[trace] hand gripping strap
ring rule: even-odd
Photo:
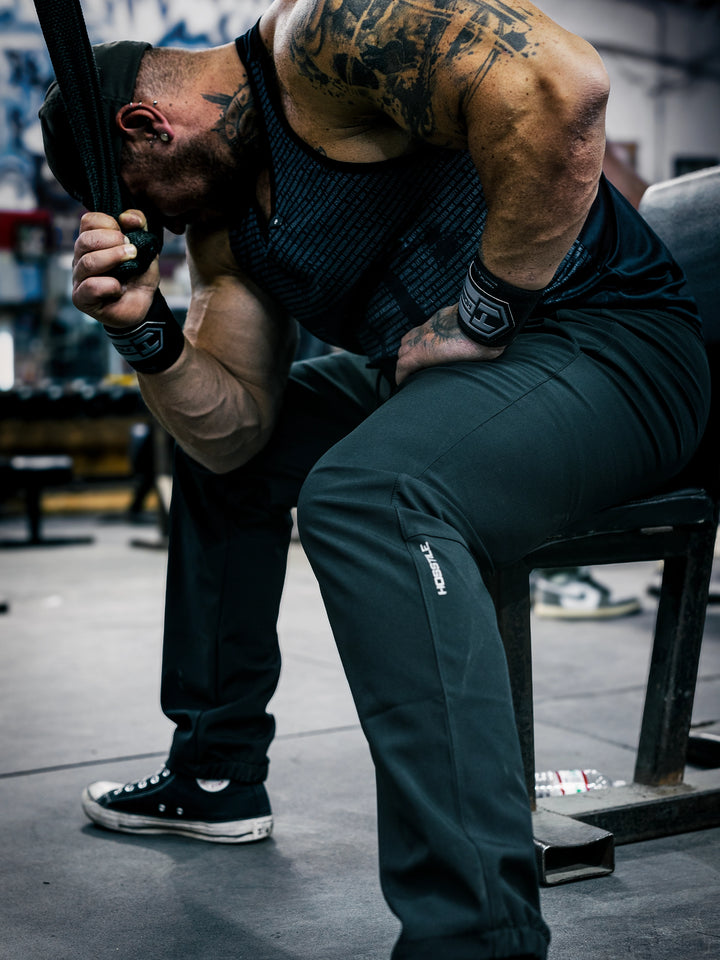
[[[162,245],[156,234],[143,230],[134,230],[127,234],[129,242],[135,245],[138,254],[132,259],[121,262],[111,274],[123,283],[144,273],[161,250]]]
[[[490,346],[504,346],[513,340],[542,296],[542,290],[528,290],[516,287],[496,277],[485,268],[478,255],[471,263],[462,289],[458,311],[460,329],[471,339],[480,344]]]
[[[92,208],[117,218],[123,209],[123,204],[108,119],[102,107],[102,94],[96,61],[89,39],[80,0],[33,0],[59,88],[67,108],[72,105],[72,133],[88,183],[90,196],[86,200]],[[162,248],[162,228],[156,232],[132,231],[128,237],[137,249],[137,256],[118,265],[112,275],[125,282],[145,272]]]
[[[146,316],[139,324],[128,328],[104,327],[106,334],[117,351],[129,365],[139,372],[149,374],[161,372],[167,369],[180,357],[184,344],[184,336],[182,330],[159,290],[156,290],[152,304]]]

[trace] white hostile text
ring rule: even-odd
[[[428,563],[432,573],[436,590],[439,596],[443,596],[447,595],[447,591],[444,578],[440,566],[434,557],[428,541],[420,545],[420,549],[424,555]]]

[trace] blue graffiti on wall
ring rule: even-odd
[[[37,113],[53,74],[32,0],[0,0],[0,209],[27,210],[42,206],[62,205],[66,200],[45,167]],[[248,28],[268,6],[269,0],[163,0],[83,0],[82,6],[91,42],[96,43],[116,39],[144,39],[156,45],[195,47],[206,47],[229,42]]]

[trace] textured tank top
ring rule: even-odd
[[[315,152],[292,131],[283,114],[273,66],[256,26],[235,42],[249,76],[271,174],[272,212],[269,222],[253,204],[230,230],[231,248],[240,267],[309,331],[327,342],[367,356],[378,366],[395,358],[403,334],[445,306],[456,303],[468,265],[478,249],[487,214],[483,189],[469,153],[424,145],[409,155],[374,163],[340,163]],[[632,207],[604,180],[583,230],[546,289],[534,315],[541,316],[567,307],[624,305],[647,309],[674,299],[679,310],[694,316],[692,304],[681,296],[682,274],[663,246]]]

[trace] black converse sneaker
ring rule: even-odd
[[[101,781],[90,784],[83,792],[82,801],[83,810],[92,822],[109,829],[134,834],[154,834],[171,833],[220,843],[243,843],[261,840],[271,835],[273,823],[268,797],[263,783],[248,784],[226,780],[204,780],[178,775],[164,768],[149,778],[125,784]]]

